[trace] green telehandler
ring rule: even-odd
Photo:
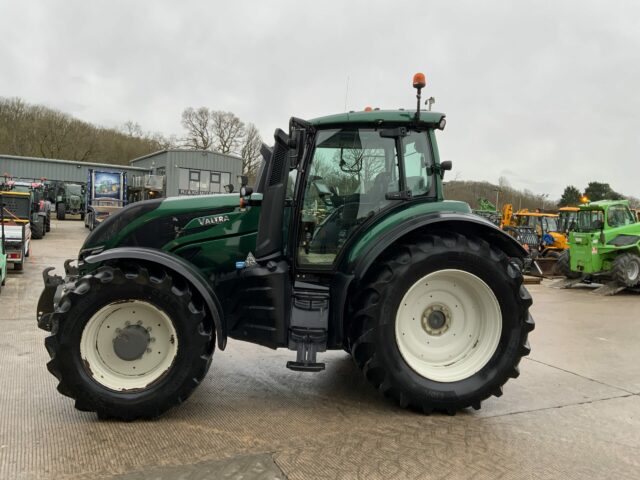
[[[87,236],[75,264],[65,262],[65,278],[43,271],[45,286],[38,305],[38,326],[51,333],[44,342],[51,357],[47,368],[59,380],[58,391],[75,400],[76,409],[96,412],[99,418],[153,418],[186,400],[207,374],[215,347],[224,350],[229,338],[295,351],[295,358],[285,366],[299,372],[319,372],[325,368],[316,355],[327,350],[346,350],[370,383],[403,407],[451,413],[466,407],[480,408],[482,400],[501,395],[504,382],[519,375],[520,358],[529,353],[528,334],[535,326],[528,310],[532,302],[517,264],[527,253],[516,241],[489,222],[471,213],[468,204],[442,199],[442,179],[452,162],[440,162],[435,133],[445,127],[445,115],[420,109],[424,75],[416,74],[417,111],[369,109],[308,120],[291,118],[288,134],[277,128],[273,148],[263,147],[264,164],[253,186],[243,184],[237,194],[159,199],[134,203],[108,218]]]
[[[559,258],[557,265],[558,269],[568,280],[559,286],[568,287],[584,280],[605,283],[604,288],[597,293],[614,294],[626,288],[640,287],[640,223],[631,211],[627,200],[603,200],[588,203],[580,206],[577,215],[575,229],[569,233],[569,249],[564,251]]]

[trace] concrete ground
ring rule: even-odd
[[[249,479],[560,478],[640,478],[640,297],[624,293],[615,297],[596,297],[586,289],[563,291],[550,288],[548,282],[530,288],[534,298],[533,312],[537,325],[530,338],[533,353],[521,363],[521,377],[506,384],[503,397],[487,400],[480,411],[465,411],[453,417],[437,414],[426,416],[399,409],[379,395],[363,379],[347,355],[338,351],[322,355],[328,369],[315,375],[288,371],[284,363],[295,355],[289,351],[274,351],[231,340],[225,352],[216,352],[210,374],[189,401],[155,421],[124,423],[97,420],[96,415],[75,411],[71,400],[57,393],[55,380],[44,367],[49,358],[42,343],[46,333],[36,328],[35,309],[41,286],[41,269],[52,264],[61,269],[64,258],[74,257],[86,233],[80,221],[55,222],[45,239],[33,242],[33,253],[23,273],[11,272],[0,299],[0,479],[116,478],[121,479]]]

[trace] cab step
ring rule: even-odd
[[[287,361],[286,368],[296,371],[311,372],[318,372],[325,369],[325,363],[316,362],[317,351],[326,351],[327,334],[326,330],[320,329],[292,328],[290,331],[290,345],[295,344],[297,352],[297,356],[296,361]]]

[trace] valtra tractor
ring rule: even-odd
[[[45,287],[38,305],[38,325],[51,333],[44,342],[51,358],[47,368],[59,380],[58,391],[75,400],[76,409],[96,412],[100,418],[134,419],[155,417],[186,400],[207,374],[215,348],[226,349],[228,337],[297,352],[286,367],[300,372],[319,372],[325,368],[316,356],[327,350],[346,350],[367,379],[376,388],[405,408],[452,413],[467,407],[480,408],[482,400],[501,395],[504,382],[519,375],[519,360],[530,351],[527,338],[534,325],[528,310],[532,302],[517,264],[527,253],[514,239],[472,212],[466,203],[442,199],[442,179],[452,162],[440,162],[435,133],[445,127],[445,115],[420,109],[424,75],[416,74],[413,84],[417,91],[417,111],[369,109],[308,120],[291,118],[288,134],[277,128],[273,149],[263,148],[265,161],[253,187],[243,185],[238,194],[159,199],[134,203],[107,219],[88,235],[74,266],[67,260],[65,278],[50,275],[51,267],[44,271]]]

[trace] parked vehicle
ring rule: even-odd
[[[30,194],[24,192],[4,191],[0,193],[0,203],[2,203],[2,221],[4,228],[4,246],[8,264],[12,264],[14,270],[22,270],[25,262],[30,253],[31,240],[32,236],[30,225],[30,211],[31,203]]]
[[[125,206],[127,197],[127,189],[126,174],[123,172],[113,172],[97,171],[90,169],[87,185],[87,211],[84,219],[86,227],[92,230],[103,221],[111,215],[119,211]]]
[[[5,244],[6,242],[5,228],[4,215],[4,204],[3,199],[0,195],[0,294],[2,289],[6,282],[7,272],[7,257]]]
[[[67,215],[80,215],[81,220],[84,220],[86,208],[86,203],[85,198],[86,194],[84,185],[79,183],[65,182],[55,182],[55,204],[56,216],[58,220],[65,220]]]
[[[614,281],[619,285],[625,287],[634,287],[640,285],[640,223],[631,211],[627,200],[602,200],[581,205],[578,212],[576,229],[569,234],[569,250],[562,254],[558,262],[558,267],[568,279],[586,279],[602,281]]]
[[[29,214],[32,236],[35,239],[42,239],[50,229],[50,203],[46,199],[44,193],[44,186],[41,182],[25,181],[17,180],[19,181],[10,180],[2,187],[7,191],[27,193],[30,197],[30,210]]]
[[[58,391],[74,399],[77,409],[96,412],[100,418],[134,419],[155,417],[186,400],[206,375],[216,346],[223,350],[229,337],[273,348],[289,348],[297,355],[286,367],[300,372],[319,372],[325,368],[316,355],[328,349],[348,351],[368,382],[402,406],[453,413],[464,407],[478,408],[487,397],[501,395],[504,382],[519,375],[518,362],[531,351],[526,338],[535,325],[528,311],[532,301],[516,263],[527,255],[520,244],[493,224],[473,214],[467,203],[443,200],[442,178],[452,162],[440,161],[435,132],[445,126],[445,114],[420,111],[424,75],[417,74],[413,83],[417,90],[418,111],[376,110],[339,114],[307,121],[292,117],[288,134],[277,128],[274,149],[262,148],[265,162],[253,187],[243,185],[239,193],[151,200],[135,203],[112,215],[88,235],[74,266],[67,262],[64,278],[44,272],[45,286],[38,304],[38,326],[51,333],[45,341],[51,360],[46,367],[59,380]]]

